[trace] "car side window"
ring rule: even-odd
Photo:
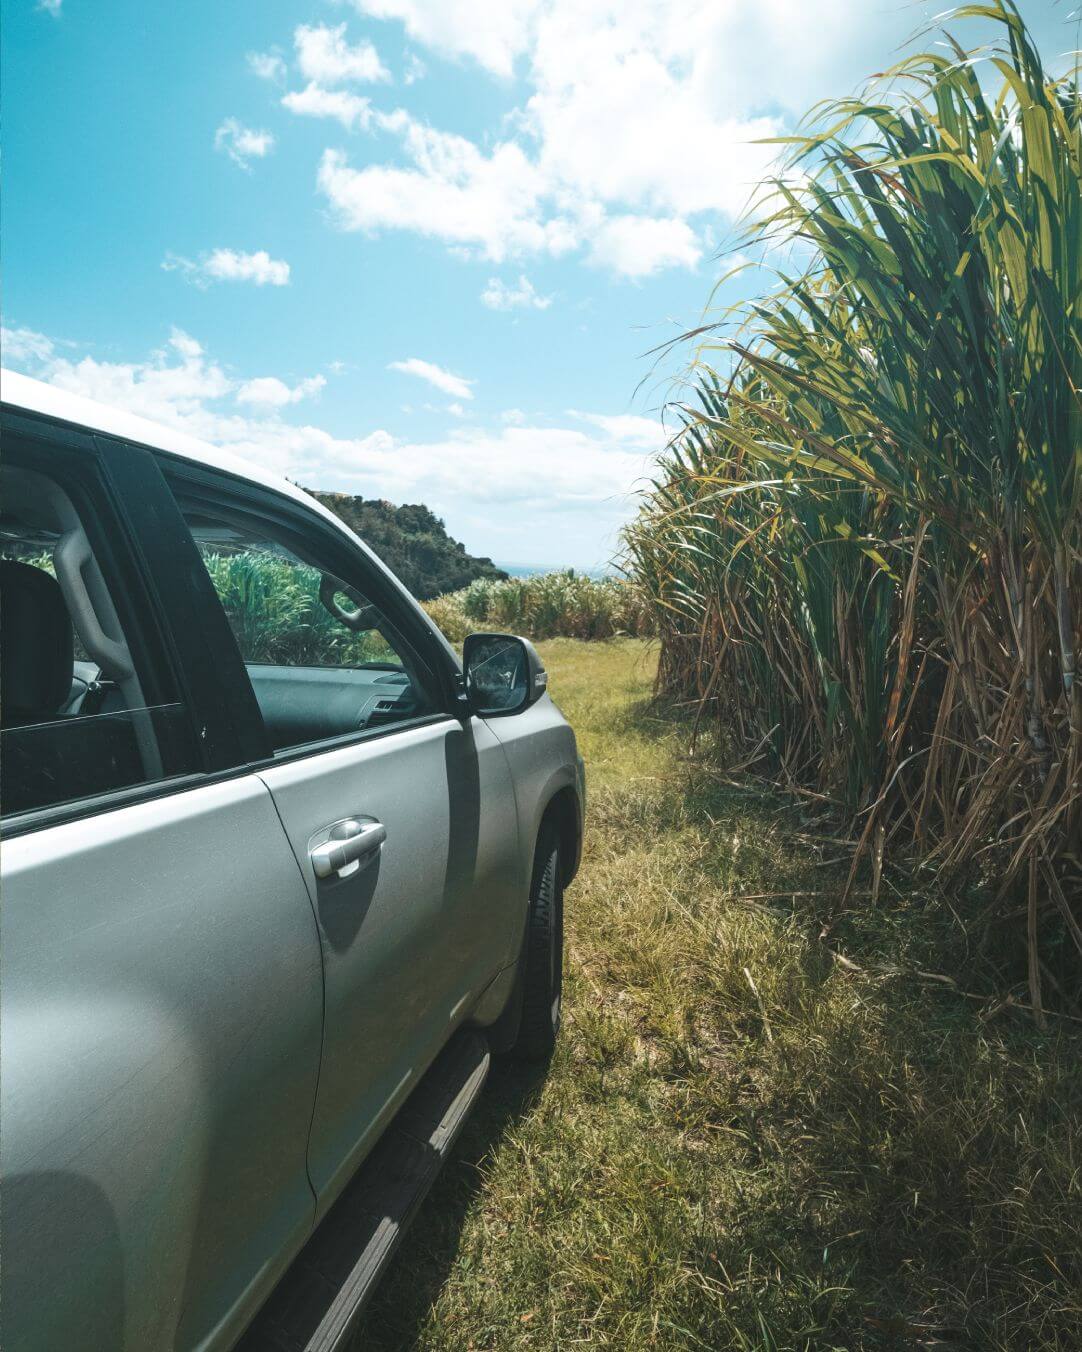
[[[271,744],[276,752],[387,726],[403,724],[437,711],[438,701],[430,678],[392,621],[364,594],[362,578],[341,579],[325,557],[319,540],[290,529],[278,529],[236,507],[188,501],[180,491],[178,501],[228,619],[250,679]]]
[[[89,468],[74,473],[70,461],[37,448],[30,466],[7,460],[0,470],[0,605],[2,609],[2,649],[0,659],[0,747],[4,767],[0,798],[5,816],[62,805],[204,768],[191,717],[157,663],[152,672],[148,662],[149,635],[134,630],[126,582],[115,556],[102,542],[118,533],[100,484]]]

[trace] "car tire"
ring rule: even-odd
[[[534,857],[521,971],[522,989],[521,1022],[512,1054],[519,1059],[530,1061],[543,1060],[552,1054],[561,1024],[563,961],[563,891],[558,834],[552,824],[544,824],[540,833]]]

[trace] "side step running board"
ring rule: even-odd
[[[466,1031],[455,1036],[411,1095],[363,1165],[306,1244],[238,1344],[234,1352],[342,1352],[374,1287],[435,1179],[485,1081],[490,1060],[487,1042],[478,1032]]]

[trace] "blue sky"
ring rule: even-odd
[[[606,563],[663,434],[661,415],[681,366],[643,355],[701,318],[753,182],[769,170],[772,151],[757,139],[787,131],[815,99],[844,94],[899,56],[898,45],[940,6],[834,0],[239,0],[147,5],[144,0],[4,0],[4,362],[69,388],[177,425],[315,487],[431,505],[469,549],[507,562],[591,567]],[[1031,0],[1021,6],[1048,58],[1077,44],[1073,5]],[[766,283],[752,270],[721,288],[722,306]]]

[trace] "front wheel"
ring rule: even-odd
[[[560,871],[558,835],[553,826],[547,824],[541,831],[536,850],[532,874],[523,958],[521,1023],[513,1054],[526,1060],[541,1060],[552,1054],[561,1021],[563,954],[563,888]]]

